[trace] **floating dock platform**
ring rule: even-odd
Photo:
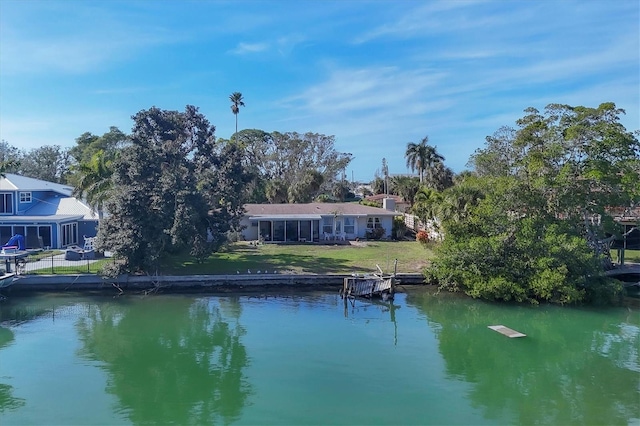
[[[516,331],[507,327],[503,325],[495,325],[491,326],[488,326],[488,328],[493,330],[506,336],[510,338],[513,338],[526,337],[526,334]]]

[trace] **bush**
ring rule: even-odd
[[[372,240],[380,240],[381,238],[385,236],[386,232],[384,228],[373,228],[375,229],[371,229],[367,230],[366,234],[366,238]]]
[[[404,237],[407,231],[407,227],[404,221],[404,218],[400,217],[396,217],[393,221],[393,225],[392,234],[395,239],[400,240]]]
[[[424,246],[426,246],[429,242],[429,236],[427,232],[423,230],[420,230],[416,235],[416,240]]]

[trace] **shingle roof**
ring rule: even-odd
[[[362,205],[355,203],[310,203],[306,204],[246,204],[244,207],[248,216],[281,216],[320,215],[335,215],[333,214],[360,216],[397,216],[398,213],[380,208]]]
[[[56,192],[70,197],[73,191],[73,187],[37,179],[32,178],[9,173],[5,173],[5,177],[0,177],[0,190],[5,190],[13,191],[17,190],[22,191],[45,191],[47,190]]]

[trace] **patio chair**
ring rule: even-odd
[[[332,235],[326,232],[323,232],[323,240],[328,241],[332,239]]]

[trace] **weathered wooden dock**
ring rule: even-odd
[[[341,292],[344,297],[365,297],[370,298],[378,296],[382,297],[383,293],[392,294],[394,293],[395,282],[393,276],[385,276],[372,275],[368,276],[359,276],[345,277],[343,288]]]
[[[353,274],[352,276],[344,278],[343,287],[340,292],[343,299],[360,297],[369,298],[379,297],[383,299],[393,299],[395,291],[397,264],[397,259],[394,265],[394,274],[385,274],[379,265],[375,265],[380,273],[361,275]]]

